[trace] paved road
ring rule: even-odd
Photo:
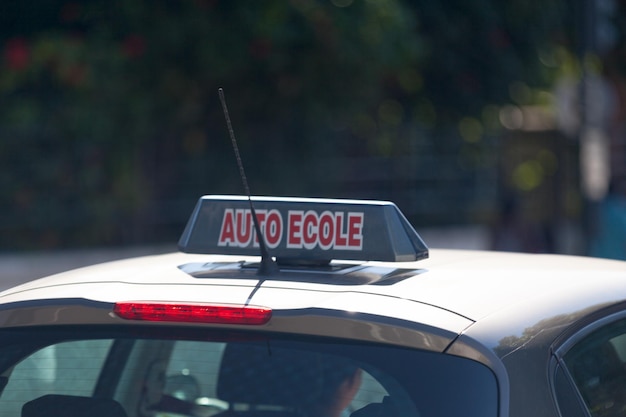
[[[164,253],[176,250],[175,245],[170,246],[146,247],[114,248],[44,252],[0,254],[0,290],[31,280],[56,273],[98,263],[144,255]],[[486,230],[480,227],[465,227],[463,228],[452,228],[417,230],[429,248],[480,249],[488,249],[488,236]]]
[[[164,253],[176,250],[175,245],[170,246],[152,247],[110,248],[99,249],[54,251],[48,252],[34,252],[6,254],[0,254],[0,290],[31,280],[72,269],[109,261],[145,255]]]

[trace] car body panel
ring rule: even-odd
[[[119,261],[83,268],[24,284],[0,294],[0,301],[4,304],[28,300],[81,299],[110,304],[120,301],[150,300],[259,305],[273,309],[274,317],[267,327],[273,331],[300,332],[336,336],[343,332],[333,330],[353,323],[349,337],[443,351],[460,334],[467,343],[456,342],[448,352],[492,363],[488,349],[502,356],[515,349],[520,340],[532,339],[535,333],[551,331],[541,322],[559,320],[558,329],[569,325],[581,315],[626,298],[626,267],[619,262],[577,257],[479,252],[475,251],[432,250],[430,259],[418,262],[398,263],[369,262],[369,268],[401,268],[410,271],[410,277],[389,285],[339,285],[315,283],[315,273],[305,282],[286,279],[260,278],[251,269],[234,278],[196,278],[183,271],[188,264],[227,265],[225,270],[258,259],[246,257],[170,254]],[[395,329],[405,328],[418,333],[404,332],[402,336],[384,330],[383,321]]]
[[[237,265],[244,261],[253,261],[257,258],[200,255],[170,254],[120,261],[79,269],[15,287],[0,294],[0,301],[6,303],[28,298],[70,298],[81,296],[98,301],[114,302],[120,300],[120,293],[127,299],[146,299],[165,300],[175,294],[175,300],[244,303],[257,284],[262,291],[255,292],[252,303],[259,303],[277,309],[289,309],[325,307],[337,293],[366,294],[416,302],[438,308],[476,322],[502,312],[508,324],[512,318],[519,316],[517,309],[526,317],[520,325],[520,331],[541,319],[559,314],[568,314],[607,303],[616,302],[626,297],[626,288],[620,285],[626,278],[626,265],[622,262],[589,258],[548,255],[493,253],[489,255],[475,251],[431,250],[431,258],[423,261],[403,263],[366,263],[372,267],[401,268],[415,272],[414,276],[389,285],[340,285],[316,284],[313,272],[308,282],[292,281],[288,278],[279,280],[268,277],[262,279],[250,272],[235,279],[207,278],[194,278],[180,269],[185,265],[200,262],[212,263],[227,262]],[[359,308],[358,302],[351,303],[349,310],[367,312],[369,302],[365,301]],[[202,288],[211,288],[209,295],[203,293]]]
[[[549,363],[561,337],[580,327],[586,318],[617,306],[626,298],[626,263],[581,257],[446,250],[430,250],[430,259],[414,262],[347,262],[333,272],[308,268],[298,271],[287,268],[275,276],[258,276],[254,268],[243,266],[258,261],[257,257],[170,254],[119,261],[78,269],[21,285],[0,293],[0,328],[67,325],[114,325],[131,326],[138,323],[117,317],[113,312],[114,303],[126,301],[179,302],[215,304],[254,305],[272,308],[272,319],[265,325],[245,327],[250,331],[326,337],[406,347],[468,358],[488,366],[497,377],[500,415],[554,417],[559,414],[552,393]],[[394,279],[355,284],[345,278],[351,274],[367,277],[383,277],[390,272]],[[176,326],[236,329],[242,325],[177,323]],[[141,323],[148,326],[172,326],[172,323]]]

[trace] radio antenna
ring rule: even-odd
[[[256,274],[264,276],[279,272],[279,268],[273,258],[269,255],[263,234],[261,233],[261,229],[254,207],[251,196],[251,194],[243,165],[230,119],[223,89],[219,87],[218,91],[229,133],[239,170],[245,193],[247,195],[256,234],[258,238],[261,255],[261,262]]]

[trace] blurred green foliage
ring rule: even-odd
[[[311,0],[152,0],[31,0],[3,2],[1,6],[0,117],[0,247],[11,249],[139,243],[170,239],[179,232],[197,197],[207,193],[242,193],[217,93],[223,86],[253,194],[342,196],[350,189],[343,180],[347,168],[331,163],[338,158],[399,157],[415,152],[415,145],[432,155],[445,152],[465,155],[451,168],[466,172],[485,167],[489,136],[498,135],[497,108],[513,101],[537,102],[537,91],[549,90],[572,56],[576,34],[569,32],[574,20],[568,2],[511,1]]]

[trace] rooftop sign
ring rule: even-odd
[[[290,259],[320,261],[333,259],[390,261],[395,262],[420,260],[428,257],[428,248],[394,203],[381,201],[298,198],[252,197],[254,208],[269,254],[278,259]],[[260,255],[259,243],[255,231],[248,197],[240,196],[204,196],[199,200],[179,242],[180,251],[191,253],[247,255]]]

